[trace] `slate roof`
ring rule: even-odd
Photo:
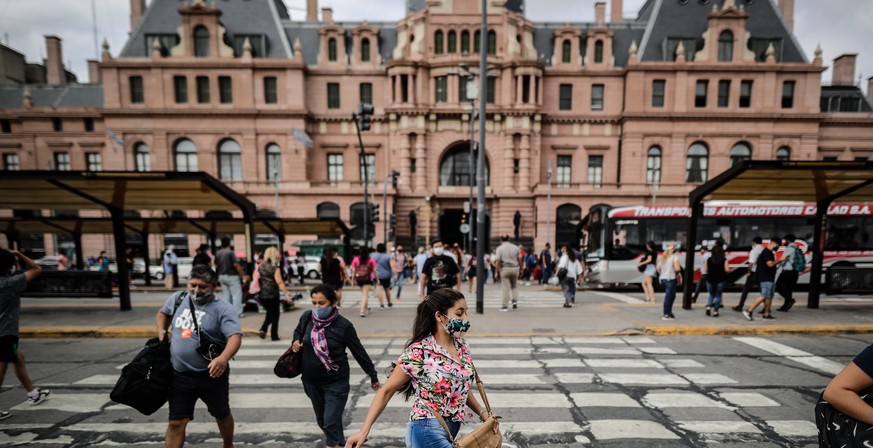
[[[407,12],[409,13],[422,11],[427,9],[427,0],[407,0]],[[518,12],[524,12],[525,4],[525,0],[507,0],[506,4],[506,8],[511,11]]]
[[[298,37],[301,43],[304,63],[309,66],[315,66],[318,62],[318,53],[320,49],[320,43],[319,28],[324,24],[317,22],[300,22],[287,20],[283,22],[284,32],[292,46]],[[367,24],[379,29],[379,49],[382,60],[387,61],[392,59],[392,54],[397,42],[396,23],[392,22],[367,22]],[[352,45],[352,31],[364,22],[335,22],[345,30],[347,56],[355,50]]]
[[[26,89],[30,90],[33,107],[82,108],[103,108],[103,89],[102,85],[71,84],[62,86],[34,85],[28,85]],[[21,109],[23,105],[24,86],[2,86],[0,90],[0,109]]]
[[[613,51],[616,67],[625,67],[629,58],[629,49],[633,40],[640,44],[645,30],[645,24],[636,22],[627,22],[619,24],[605,24],[615,33],[613,43]],[[554,35],[555,31],[566,26],[568,24],[550,23],[534,23],[534,46],[540,59],[544,56],[546,60],[553,57],[555,40]],[[584,59],[587,49],[587,40],[585,34],[596,25],[592,23],[569,23],[570,27],[581,30],[583,35],[580,39],[580,54]]]
[[[291,48],[282,30],[281,21],[289,19],[289,14],[281,0],[212,0],[207,4],[214,5],[223,11],[220,20],[229,35],[225,39],[228,44],[228,37],[237,34],[264,34],[267,41],[265,58],[291,58]],[[151,0],[140,22],[131,35],[121,52],[121,57],[144,57],[150,55],[151,50],[146,48],[146,34],[175,34],[183,21],[178,10],[191,4],[191,0]]]
[[[844,86],[834,85],[832,86],[822,86],[821,101],[821,112],[854,112],[869,113],[873,112],[873,107],[858,86]]]

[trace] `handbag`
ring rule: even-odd
[[[858,424],[857,420],[845,415],[825,400],[822,392],[815,407],[816,423],[818,431],[819,446],[824,448],[865,447],[873,443],[873,430],[865,424]],[[869,406],[873,401],[873,389],[868,389],[858,394]]]
[[[278,378],[294,378],[301,374],[302,368],[302,349],[295,353],[290,345],[289,347],[278,359],[274,367],[273,372]],[[307,318],[302,330],[305,331],[310,319]],[[309,316],[311,319],[311,311]]]
[[[557,276],[558,280],[562,282],[567,278],[568,272],[567,268],[560,268],[557,272]]]
[[[431,408],[432,413],[447,432],[451,440],[453,448],[502,448],[502,435],[499,431],[495,434],[494,427],[497,423],[500,416],[491,415],[491,408],[484,389],[484,386],[474,366],[473,369],[478,390],[489,416],[485,421],[469,433],[459,438],[452,437],[451,432],[442,416]]]

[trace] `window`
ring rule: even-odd
[[[144,102],[143,79],[141,76],[129,76],[130,98],[130,102],[136,104],[140,104]]]
[[[184,76],[173,76],[174,91],[175,101],[178,104],[188,103],[188,99],[187,78]]]
[[[408,103],[410,98],[409,91],[409,84],[411,75],[400,75],[401,87],[401,99],[403,103]]]
[[[603,164],[603,156],[588,156],[588,183],[595,186],[596,188],[600,188],[602,186]]]
[[[210,91],[209,78],[205,76],[196,76],[197,92],[197,97],[198,103],[202,104],[206,104],[210,103]]]
[[[596,40],[594,47],[594,63],[598,64],[603,63],[603,58],[604,46],[602,40]]]
[[[276,77],[264,77],[264,95],[266,104],[275,104],[278,102],[277,79]]]
[[[232,42],[234,51],[237,56],[241,56],[245,53],[244,50],[246,40],[248,40],[251,48],[252,56],[255,57],[265,57],[265,36],[261,34],[235,34]]]
[[[4,169],[10,171],[20,171],[20,165],[19,156],[16,154],[4,154],[3,158],[4,164]]]
[[[359,86],[359,90],[360,102],[363,103],[373,104],[373,87],[372,83],[361,83]]]
[[[791,157],[791,150],[788,146],[784,146],[779,148],[776,152],[776,160],[783,161],[789,161]]]
[[[572,106],[573,86],[572,84],[560,84],[559,106],[559,110],[572,110]]]
[[[562,188],[566,188],[570,186],[572,174],[572,156],[568,155],[557,155],[556,180],[556,185]]]
[[[492,104],[496,103],[496,84],[497,78],[490,75],[487,79],[487,103]]]
[[[233,102],[232,78],[228,76],[219,76],[218,80],[219,84],[220,102],[223,104],[229,104]]]
[[[782,62],[783,43],[781,38],[756,38],[754,37],[749,39],[748,47],[754,54],[756,62],[765,62],[767,58],[767,52],[771,44],[775,52],[775,58],[776,62]]]
[[[7,134],[12,132],[12,129],[10,120],[6,119],[2,119],[1,121],[0,119],[0,132]]]
[[[652,107],[657,108],[663,108],[665,103],[665,94],[666,80],[652,80],[652,96],[651,103]]]
[[[530,83],[531,75],[522,75],[519,80],[522,84],[522,103],[530,103]]]
[[[60,118],[55,117],[51,119],[52,123],[53,131],[58,132],[62,132],[63,130],[63,122],[61,118]]]
[[[340,218],[340,208],[338,204],[331,202],[325,202],[318,204],[316,208],[317,212],[316,214],[318,219]]]
[[[281,152],[280,148],[276,143],[272,143],[266,146],[266,177],[268,181],[279,181],[282,179]]]
[[[447,37],[447,47],[448,53],[457,53],[457,35],[455,31],[449,31]]]
[[[783,109],[788,109],[793,108],[794,102],[794,96],[796,81],[784,81],[783,85],[782,94],[782,99],[781,104]]]
[[[488,40],[487,44],[488,46],[487,50],[489,55],[496,55],[497,47],[497,36],[494,30],[489,31],[487,36]]]
[[[83,119],[84,130],[87,132],[93,132],[94,130],[94,119],[89,117],[87,117]]]
[[[699,80],[696,82],[695,99],[695,107],[700,108],[704,108],[707,104],[708,80]]]
[[[592,86],[592,92],[591,107],[592,111],[602,111],[604,107],[604,84],[596,84]]]
[[[86,158],[86,163],[87,171],[91,172],[95,172],[102,171],[102,157],[100,153],[89,152],[85,154]]]
[[[207,29],[203,26],[197,26],[194,31],[194,52],[195,57],[209,57],[209,33]]]
[[[732,32],[728,30],[724,30],[719,36],[718,43],[718,62],[731,62],[733,59],[733,49],[734,41]]]
[[[753,81],[748,80],[741,81],[740,89],[739,108],[749,108],[751,105],[751,100]]]
[[[697,38],[691,37],[671,37],[665,40],[664,59],[666,61],[675,61],[678,56],[677,52],[680,44],[681,42],[685,53],[684,58],[688,61],[693,61],[698,48],[697,47]]]
[[[737,166],[741,164],[745,161],[751,159],[751,149],[747,143],[741,142],[734,145],[730,152],[731,167]]]
[[[328,180],[331,182],[335,182],[342,181],[344,177],[343,174],[344,169],[343,166],[343,155],[338,153],[332,153],[328,155]]]
[[[135,170],[138,172],[150,172],[150,157],[149,150],[148,146],[144,143],[137,143],[134,148],[135,156]]]
[[[571,62],[572,52],[572,45],[570,39],[565,39],[562,44],[562,62],[566,64]]]
[[[436,31],[434,37],[434,50],[435,54],[443,54],[444,50],[444,35],[442,31]]]
[[[328,109],[340,109],[340,87],[338,83],[328,83],[327,88],[328,86]]]
[[[337,42],[335,38],[330,38],[328,41],[328,57],[329,61],[333,62],[337,61],[338,54],[337,53]]]
[[[467,76],[469,77],[464,77],[459,80],[459,95],[458,102],[466,102],[471,100],[467,95],[467,88],[468,82],[475,82],[475,78]]]
[[[481,48],[481,32],[482,31],[478,30],[474,33],[473,45],[474,49],[474,53],[479,53]]]
[[[376,175],[376,159],[375,154],[366,154],[364,155],[359,155],[360,172],[359,173],[361,182],[364,182],[365,178],[365,172],[364,170],[366,165],[366,182],[370,183],[370,184],[374,183]]]
[[[55,152],[54,155],[55,169],[58,171],[71,171],[71,166],[70,157],[69,153],[63,152]]]
[[[166,57],[170,55],[170,50],[178,44],[179,39],[176,34],[145,34],[145,54],[150,55],[153,51],[154,42],[156,39],[159,43],[161,56]]]
[[[720,80],[718,84],[718,108],[725,108],[729,106],[730,98],[730,92],[731,80]]]
[[[361,41],[361,62],[371,62],[371,46],[369,38],[363,38]]]
[[[453,148],[443,159],[440,165],[440,173],[439,186],[470,186],[471,180],[475,180],[476,173],[475,166],[475,161],[471,164],[469,148],[469,144],[461,144]],[[489,172],[488,162],[486,158],[485,172],[486,184],[488,186]]]
[[[464,30],[466,31],[462,31],[461,36],[461,52],[464,53],[469,53],[470,51],[470,36],[469,31]]]
[[[661,179],[662,151],[659,146],[654,146],[649,148],[647,155],[647,165],[646,180],[647,184],[658,185]]]
[[[194,172],[198,171],[198,164],[197,149],[193,142],[187,139],[183,139],[176,142],[174,150],[175,156],[175,167],[177,172]]]
[[[221,180],[231,181],[242,180],[242,173],[241,150],[239,144],[235,141],[230,139],[226,139],[219,144],[218,152],[219,154],[219,175]]]
[[[447,102],[448,79],[447,76],[436,76],[435,79],[435,103],[443,103]]]
[[[686,176],[686,182],[706,182],[708,179],[708,149],[703,143],[697,142],[692,144],[687,153]]]

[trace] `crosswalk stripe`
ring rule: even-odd
[[[820,371],[833,375],[840,373],[845,366],[827,359],[774,341],[759,337],[735,337],[734,340],[741,342],[756,348],[807,366]]]
[[[592,420],[590,423],[590,429],[596,440],[631,439],[641,438],[646,439],[679,439],[679,436],[657,422],[644,420]]]
[[[729,408],[729,407],[710,398],[701,394],[688,392],[689,393],[650,393],[642,398],[643,403],[650,407],[661,409],[674,408],[684,408],[688,407],[699,408],[709,407],[716,408]]]
[[[761,433],[761,431],[751,423],[744,421],[698,421],[694,422],[686,421],[678,421],[678,426],[688,431],[704,434],[748,433],[753,434]]]
[[[684,385],[689,382],[677,375],[671,374],[636,374],[614,373],[600,373],[598,375],[602,381],[607,383],[628,384],[655,385]]]
[[[728,392],[724,392],[719,394],[721,398],[729,402],[733,405],[739,407],[777,407],[781,406],[779,403],[759,393]]]
[[[644,300],[629,295],[618,293],[607,292],[595,291],[591,291],[595,294],[607,297],[624,303],[631,304],[640,304],[645,303]]]
[[[570,397],[577,407],[641,407],[641,405],[630,397],[624,394],[618,393],[571,393]]]
[[[653,360],[639,359],[587,359],[583,362],[592,368],[623,368],[632,369],[649,368],[664,369],[663,365],[657,361]]]

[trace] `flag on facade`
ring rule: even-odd
[[[301,143],[309,149],[313,149],[313,143],[310,137],[305,130],[294,128],[292,131],[293,140]]]
[[[119,146],[124,147],[124,141],[118,136],[110,129],[108,129],[108,138]]]

